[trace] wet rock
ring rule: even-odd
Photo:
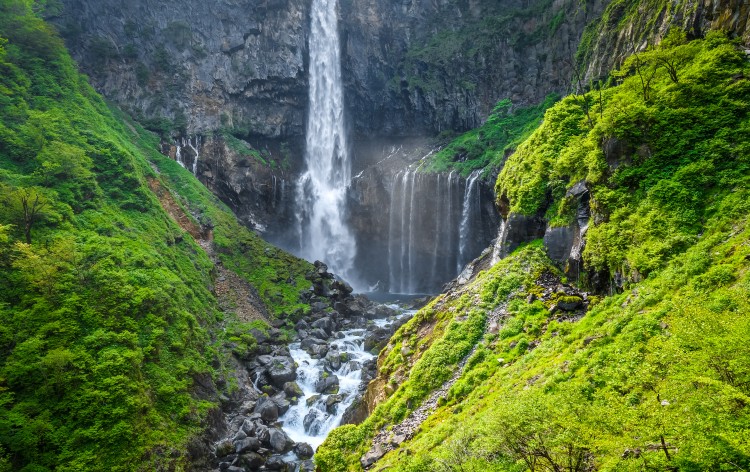
[[[302,330],[308,330],[309,328],[309,324],[303,320],[299,320],[295,325],[295,330],[299,331]]]
[[[322,426],[318,418],[322,413],[315,409],[311,409],[305,416],[303,420],[303,425],[305,432],[311,435],[315,435],[319,433]]]
[[[276,404],[280,416],[284,415],[288,411],[290,407],[290,402],[288,401],[284,392],[280,392],[272,397],[272,401]]]
[[[281,471],[285,472],[291,470],[292,470],[289,465],[284,461],[282,457],[278,456],[272,456],[266,461],[265,466],[266,470]]]
[[[322,330],[326,333],[326,336],[322,336],[325,337],[329,336],[334,332],[335,327],[330,318],[323,318],[313,322],[311,325],[312,328],[316,328]]]
[[[315,403],[319,401],[322,397],[321,395],[313,395],[307,399],[306,402],[306,406],[309,407],[313,406]]]
[[[238,441],[234,443],[236,453],[241,454],[249,451],[256,452],[261,448],[261,443],[257,438],[249,437]]]
[[[283,385],[287,382],[294,381],[296,378],[296,368],[293,357],[273,357],[269,367],[268,368],[267,373],[271,380],[272,384],[278,388],[283,388]]]
[[[300,386],[295,382],[286,382],[283,386],[283,390],[290,402],[291,403],[296,404],[298,400],[304,397],[304,394]]]
[[[316,392],[324,394],[334,394],[338,392],[339,386],[339,378],[335,375],[331,374],[326,376],[322,375],[320,379],[316,383],[314,388]]]
[[[326,411],[330,414],[334,414],[336,410],[337,406],[343,399],[341,395],[335,394],[337,395],[331,395],[327,397],[325,403],[326,407]]]
[[[277,453],[285,453],[292,450],[294,443],[289,437],[282,429],[278,428],[269,428],[269,444],[272,450]]]
[[[335,371],[339,370],[342,364],[341,355],[345,353],[341,353],[336,349],[331,349],[326,356],[326,363],[328,367],[329,367],[331,371]]]
[[[385,328],[377,328],[367,333],[364,339],[364,349],[371,352],[380,351],[385,345],[390,338],[392,334],[392,330]]]
[[[314,451],[310,445],[306,443],[297,443],[293,448],[295,455],[300,459],[309,459],[313,457]]]
[[[239,464],[247,470],[256,470],[265,464],[266,461],[264,457],[258,453],[254,452],[249,452],[245,454],[242,454],[239,458]]]
[[[279,413],[277,405],[267,396],[263,396],[259,398],[259,399],[255,409],[255,412],[259,414],[263,420],[268,423],[273,423],[278,419]]]

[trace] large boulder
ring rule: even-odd
[[[282,454],[291,451],[295,443],[289,437],[282,429],[278,428],[269,428],[269,444],[272,450],[276,453]]]
[[[296,378],[296,366],[293,358],[287,357],[275,356],[271,361],[267,368],[267,374],[274,386],[278,388],[283,388],[283,385],[287,382],[294,381]]]
[[[267,423],[273,423],[278,419],[279,415],[278,406],[267,396],[265,395],[260,397],[254,411],[260,415],[261,419]]]
[[[318,381],[316,382],[315,387],[315,391],[322,394],[334,394],[338,392],[339,386],[339,379],[336,375],[330,374],[326,375],[322,374]]]
[[[314,450],[309,444],[305,443],[296,443],[293,449],[294,452],[298,458],[303,460],[312,458],[314,454]]]
[[[251,451],[256,453],[261,447],[261,442],[256,438],[252,437],[248,437],[234,443],[236,453],[241,454]]]

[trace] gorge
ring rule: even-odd
[[[184,0],[0,0],[0,472],[99,471],[447,471],[750,470],[750,350],[750,11],[743,1],[549,0]]]

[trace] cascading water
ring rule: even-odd
[[[313,0],[311,10],[309,101],[305,160],[307,169],[297,183],[297,208],[298,232],[300,239],[300,255],[310,260],[318,259],[325,261],[334,272],[345,277],[350,273],[355,252],[355,239],[344,219],[346,208],[346,192],[351,178],[351,163],[349,158],[345,133],[340,58],[336,10],[337,0]]]
[[[396,174],[392,188],[388,232],[389,292],[403,294],[434,293],[446,282],[460,273],[464,266],[480,253],[490,242],[485,226],[494,226],[492,215],[484,216],[485,207],[482,195],[480,171],[475,171],[465,180],[454,170],[447,175],[421,172],[417,168],[410,167]]]
[[[481,170],[475,170],[470,175],[467,181],[463,201],[462,217],[459,229],[459,255],[457,269],[458,273],[470,261],[469,249],[469,242],[472,236],[470,229],[470,224],[473,214],[478,211],[480,202],[480,192],[477,180],[481,174]]]
[[[194,153],[195,154],[192,166],[192,173],[197,176],[197,170],[199,158],[199,149],[201,145],[201,138],[198,134],[195,139],[195,145],[193,145],[190,138],[188,138],[187,143]]]
[[[303,391],[303,397],[280,419],[287,434],[296,442],[305,442],[316,448],[321,444],[331,430],[338,426],[344,413],[354,400],[361,382],[361,369],[364,362],[374,358],[374,355],[364,350],[364,329],[344,331],[344,337],[338,340],[335,345],[345,360],[338,369],[327,372],[339,378],[339,389],[335,395],[316,394],[315,386],[322,372],[326,371],[325,359],[314,359],[296,343],[290,346],[290,352],[297,365],[297,383]]]

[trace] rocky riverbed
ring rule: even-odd
[[[256,356],[239,361],[237,377],[238,387],[231,398],[225,398],[223,431],[213,446],[212,466],[215,471],[247,472],[268,470],[281,471],[312,471],[314,448],[321,444],[330,430],[339,425],[348,408],[358,397],[375,374],[375,357],[397,328],[407,320],[412,312],[403,310],[394,305],[377,304],[360,295],[353,295],[350,286],[330,273],[324,263],[316,262],[314,272],[307,275],[314,285],[307,297],[312,312],[296,323],[292,332],[274,327],[265,332],[258,329],[251,332],[258,341]]]

